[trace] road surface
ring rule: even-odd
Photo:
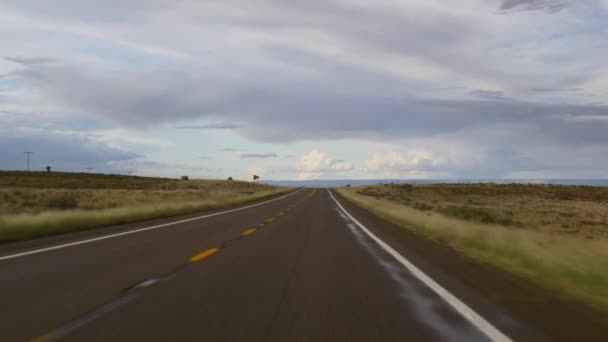
[[[470,262],[445,247],[407,232],[349,203],[332,191],[325,189],[304,189],[284,197],[226,211],[210,212],[0,246],[0,341],[184,341],[199,340],[222,341],[396,341],[575,340],[584,341],[605,340],[607,334],[605,317],[581,305],[562,300],[524,281],[488,267]]]

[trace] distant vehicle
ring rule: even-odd
[[[187,176],[181,176],[181,180],[189,180],[189,177]]]

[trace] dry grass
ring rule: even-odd
[[[237,181],[195,180],[184,181],[171,179],[89,174],[0,172],[0,243],[29,239],[43,236],[93,228],[172,216],[206,210],[226,207],[266,198],[289,191],[289,189]]]
[[[422,210],[403,204],[403,200],[389,200],[380,194],[383,186],[345,189],[338,190],[342,195],[353,202],[396,224],[414,232],[428,237],[442,244],[449,246],[475,260],[493,265],[528,279],[540,285],[554,290],[566,296],[580,299],[595,307],[608,312],[608,239],[587,239],[580,236],[549,232],[536,229],[525,229],[525,224],[506,225],[483,223],[478,218],[485,215],[472,214],[473,220],[451,217],[437,211],[438,203],[429,202],[430,209]],[[513,212],[513,218],[520,219],[526,217]],[[469,186],[474,187],[478,185],[463,185],[459,192]],[[572,212],[578,209],[570,208]]]
[[[360,193],[374,197],[386,199],[420,209],[439,212],[445,215],[474,222],[497,224],[541,231],[561,235],[576,236],[591,239],[608,239],[608,187],[517,184],[484,184],[388,185],[374,186],[357,188]]]

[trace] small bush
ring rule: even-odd
[[[472,221],[491,224],[514,225],[518,225],[518,222],[515,221],[509,213],[489,208],[479,208],[466,206],[448,206],[439,210],[441,213],[451,217]]]
[[[51,198],[47,201],[47,207],[53,209],[65,210],[78,208],[78,200],[72,195],[67,194],[64,194]]]
[[[424,202],[415,202],[413,206],[414,206],[415,209],[426,211],[435,209],[434,208],[434,206]]]

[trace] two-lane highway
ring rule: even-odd
[[[510,313],[518,310],[504,309],[491,299],[491,290],[471,290],[459,276],[449,276],[450,271],[407,252],[407,244],[392,235],[394,227],[345,202],[327,189],[306,189],[269,202],[211,216],[202,214],[121,228],[118,233],[70,237],[72,244],[56,249],[29,248],[0,254],[1,340],[73,341],[206,340],[229,341],[348,341],[445,340],[469,341],[484,340],[539,340],[571,337],[556,328],[556,334]],[[458,268],[451,271],[474,276],[480,266],[454,263],[459,257],[453,257],[450,265]],[[601,336],[596,326],[590,323],[579,336],[591,339]],[[64,245],[67,241],[44,247]]]

